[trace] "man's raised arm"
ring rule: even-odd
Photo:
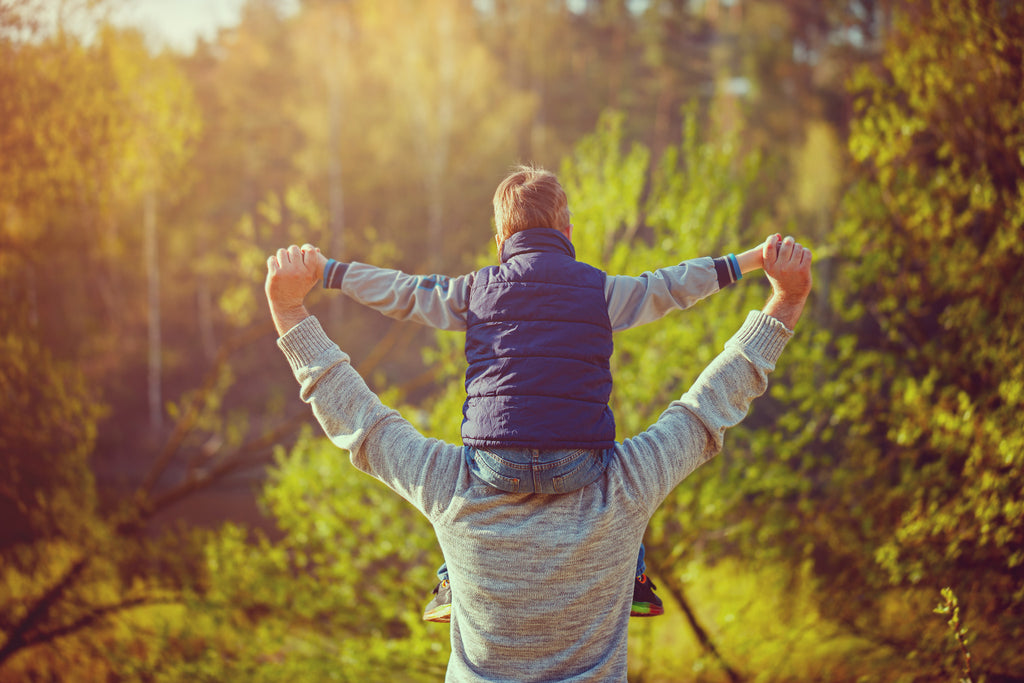
[[[763,393],[767,386],[767,379],[801,315],[812,285],[811,266],[811,252],[789,236],[781,241],[777,238],[767,240],[764,246],[764,268],[772,286],[772,294],[761,312],[752,311],[739,331],[726,343],[724,351],[703,371],[689,391],[679,399],[703,422],[709,436],[701,462],[712,456],[721,449],[725,431],[740,422],[746,415],[752,400]]]
[[[764,267],[774,290],[762,311],[751,311],[743,325],[726,344],[724,349],[700,374],[689,390],[670,406],[649,429],[621,444],[629,457],[623,458],[624,470],[637,481],[636,488],[654,493],[649,500],[655,507],[691,472],[717,454],[723,447],[725,432],[743,420],[752,402],[766,390],[769,376],[792,334],[792,329],[800,317],[811,288],[811,253],[788,236],[783,242],[773,238],[766,242]]]

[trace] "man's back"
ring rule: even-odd
[[[475,480],[459,490],[448,514],[433,523],[448,562],[448,571],[458,591],[454,599],[451,625],[453,651],[448,674],[449,680],[625,680],[626,630],[632,598],[632,575],[647,516],[621,506],[624,497],[614,484],[605,487],[605,480],[568,494],[506,494]],[[594,557],[603,558],[597,566],[591,561]],[[531,577],[525,590],[523,577]]]
[[[447,679],[459,681],[626,680],[626,649],[632,574],[644,527],[659,504],[682,478],[721,449],[723,431],[743,419],[750,401],[765,390],[767,376],[790,333],[768,316],[753,313],[734,340],[680,401],[674,402],[649,430],[616,446],[605,475],[577,492],[562,495],[512,494],[497,491],[472,476],[461,447],[422,437],[399,413],[383,406],[312,317],[305,319],[279,341],[323,428],[338,446],[349,449],[354,466],[382,480],[424,513],[433,525],[448,561],[453,587],[452,652]]]

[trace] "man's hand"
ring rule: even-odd
[[[777,235],[769,238],[763,246],[763,257],[764,269],[773,288],[773,293],[763,311],[777,319],[792,330],[801,315],[812,285],[811,265],[812,257],[810,250],[797,243],[790,235],[780,242]]]
[[[279,249],[276,254],[268,257],[268,270],[265,286],[265,290],[273,319],[279,335],[283,335],[309,315],[303,305],[304,298],[318,282],[318,257],[323,258],[315,249],[306,256],[297,245],[292,245],[286,249]],[[319,269],[322,273],[322,265]]]

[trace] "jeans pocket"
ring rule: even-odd
[[[476,475],[487,484],[502,491],[512,493],[518,493],[520,490],[521,479],[514,477],[510,477],[496,470],[487,457],[475,457],[474,461],[476,465],[475,470]]]
[[[551,478],[552,485],[556,493],[565,493],[583,488],[597,479],[603,471],[604,467],[600,452],[590,451],[587,455],[579,459],[575,467],[568,471]]]

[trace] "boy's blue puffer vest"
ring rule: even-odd
[[[468,363],[462,434],[465,445],[481,448],[520,447],[547,450],[570,448],[605,449],[614,446],[615,424],[608,403],[613,383],[609,363],[613,348],[612,335],[605,296],[605,273],[576,259],[572,243],[560,232],[547,228],[533,228],[511,235],[502,246],[502,265],[486,267],[475,274],[469,297],[465,351]]]

